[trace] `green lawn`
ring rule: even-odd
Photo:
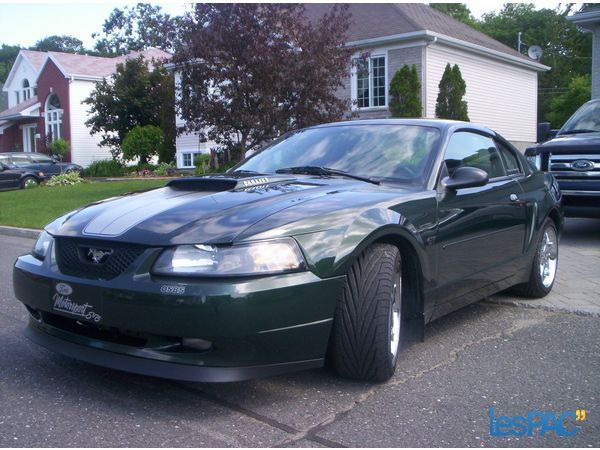
[[[168,180],[147,179],[149,180],[139,180],[108,182],[90,182],[72,186],[56,187],[40,187],[24,190],[0,191],[0,225],[4,225],[31,228],[41,228],[52,220],[69,211],[92,202],[125,193],[164,185]]]

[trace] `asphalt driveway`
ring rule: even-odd
[[[558,446],[597,447],[600,439],[600,319],[593,307],[600,303],[599,290],[593,287],[600,273],[600,221],[569,220],[561,248],[561,264],[554,303],[530,305],[504,295],[491,300],[507,303],[479,302],[427,326],[426,341],[406,348],[400,358],[398,372],[390,382],[377,385],[342,380],[326,370],[315,370],[271,378],[230,384],[182,383],[128,374],[82,363],[49,352],[27,341],[21,333],[26,321],[25,309],[13,298],[10,267],[17,255],[30,251],[32,240],[0,236],[0,447],[41,446],[206,446],[217,447],[240,446],[372,446]],[[498,415],[526,415],[531,411],[559,413],[585,409],[587,414],[573,437],[557,437],[554,431],[541,436],[538,428],[532,437],[491,437],[489,407]],[[583,299],[574,309],[567,294]]]

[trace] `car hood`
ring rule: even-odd
[[[217,176],[194,177],[173,180],[164,187],[106,200],[89,205],[57,219],[45,228],[53,235],[100,239],[159,246],[198,243],[212,244],[229,243],[246,230],[266,218],[278,217],[277,222],[286,223],[286,210],[293,209],[312,200],[330,196],[328,203],[340,209],[348,208],[359,201],[357,196],[350,196],[353,200],[350,204],[347,193],[352,190],[370,197],[386,190],[388,198],[391,194],[388,189],[360,181],[343,178],[316,177],[288,175],[240,176],[221,175]],[[398,196],[402,189],[394,188],[393,195]],[[319,215],[321,211],[311,211],[310,214]],[[279,224],[270,222],[270,226],[275,227]]]
[[[600,132],[593,133],[587,133],[568,135],[559,135],[555,138],[536,147],[544,153],[565,154],[596,154],[600,153]]]

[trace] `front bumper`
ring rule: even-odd
[[[322,279],[310,272],[244,279],[214,280],[157,278],[149,274],[149,268],[142,264],[109,281],[78,278],[62,274],[49,255],[44,262],[26,254],[16,261],[13,273],[14,290],[17,297],[27,308],[32,316],[26,334],[34,342],[71,357],[99,365],[146,375],[193,381],[233,381],[321,366],[327,349],[336,302],[343,289],[345,277]],[[204,345],[201,349],[185,343],[199,341]],[[151,260],[151,255],[142,255],[141,261]],[[65,295],[65,283],[71,292]]]

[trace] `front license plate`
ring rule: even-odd
[[[100,323],[102,319],[102,301],[100,297],[97,293],[97,288],[59,282],[54,284],[54,291],[51,298],[52,306],[53,311],[62,315],[80,320],[96,323]]]

